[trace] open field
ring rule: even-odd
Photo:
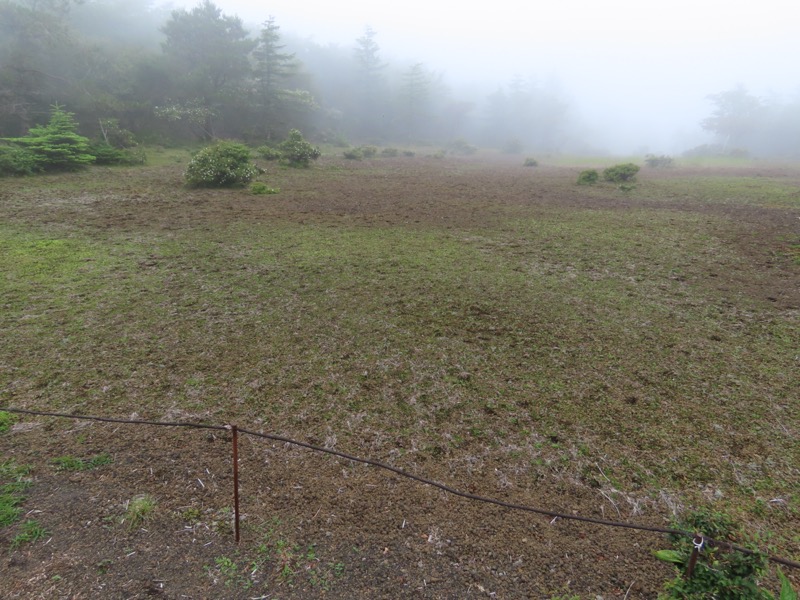
[[[581,166],[522,167],[520,158],[397,158],[356,162],[328,157],[306,171],[268,165],[261,179],[281,192],[258,197],[245,190],[187,190],[182,187],[183,156],[173,152],[144,167],[0,181],[0,406],[111,416],[238,424],[389,463],[472,493],[562,512],[668,527],[672,515],[701,505],[728,513],[777,555],[800,561],[800,166],[763,164],[642,170],[635,189],[625,192],[610,183],[581,188],[574,183]],[[244,438],[241,451],[243,542],[237,550],[230,533],[230,440],[201,431],[123,426],[26,417],[0,436],[1,459],[32,468],[24,506],[50,535],[0,556],[6,597],[328,598],[654,598],[673,571],[650,554],[668,544],[659,535],[558,521],[468,502],[374,469],[276,444]],[[111,458],[93,468],[60,469],[54,458]],[[155,500],[142,522],[129,515],[135,497]],[[18,532],[18,524],[0,530],[3,549]]]

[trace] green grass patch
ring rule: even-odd
[[[65,456],[52,459],[52,464],[60,471],[80,471],[91,470],[114,462],[110,455],[104,453],[88,458],[79,458],[71,456]]]

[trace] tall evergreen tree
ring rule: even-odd
[[[295,124],[291,122],[297,110],[307,110],[315,107],[314,99],[307,91],[288,88],[301,66],[294,53],[283,52],[285,45],[280,43],[280,29],[271,15],[263,25],[257,46],[253,53],[255,61],[254,74],[256,106],[259,113],[257,119],[261,124],[267,137],[282,136]]]
[[[412,139],[423,133],[424,126],[429,116],[429,108],[432,82],[422,63],[415,63],[403,75],[402,87],[400,91],[400,112],[402,123],[407,138]]]
[[[356,132],[362,136],[380,136],[385,132],[386,112],[388,106],[383,75],[383,71],[388,65],[381,60],[379,46],[375,40],[376,33],[371,27],[367,27],[363,36],[357,39],[354,54],[356,66],[356,85],[354,90],[356,95],[355,110]]]
[[[240,18],[223,15],[220,9],[210,0],[205,0],[189,12],[184,9],[173,11],[170,19],[161,30],[167,36],[162,49],[173,60],[176,71],[184,73],[179,82],[179,102],[200,105],[205,111],[204,137],[214,137],[214,116],[225,112],[225,108],[241,97],[244,84],[250,72],[249,55],[257,43],[249,38]]]

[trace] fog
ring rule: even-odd
[[[318,140],[342,143],[447,145],[456,142],[515,152],[636,155],[694,153],[800,157],[800,83],[794,63],[800,52],[793,5],[786,0],[740,1],[701,0],[643,4],[638,0],[560,0],[549,5],[496,0],[492,2],[276,0],[174,0],[166,5],[159,0],[0,0],[0,137],[22,134],[43,118],[54,103],[65,105],[85,124],[111,118],[146,141],[232,137],[254,142],[275,140],[295,127]]]
[[[350,47],[369,25],[387,61],[402,63],[420,62],[443,75],[452,90],[492,91],[517,77],[557,83],[588,146],[615,152],[676,152],[714,140],[699,124],[713,109],[706,96],[743,85],[753,96],[795,100],[800,93],[800,81],[794,63],[800,55],[800,33],[796,24],[796,3],[783,0],[748,1],[734,0],[674,0],[662,3],[643,3],[639,0],[561,0],[548,3],[521,3],[515,0],[473,2],[406,0],[402,2],[305,0],[250,1],[246,0],[220,0],[216,5],[250,23],[259,23],[272,14],[285,34],[300,35],[319,43]]]

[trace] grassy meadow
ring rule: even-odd
[[[189,190],[181,187],[182,154],[175,152],[141,167],[3,181],[0,193],[0,405],[91,414],[238,423],[395,464],[456,486],[468,481],[487,496],[522,491],[516,500],[535,504],[535,489],[560,481],[609,497],[605,517],[665,524],[673,514],[703,505],[730,514],[777,552],[797,561],[800,551],[800,412],[800,326],[798,322],[800,223],[800,168],[686,166],[641,172],[635,189],[622,191],[613,185],[575,186],[579,166],[560,164],[525,170],[517,163],[448,158],[376,159],[357,163],[329,157],[303,171],[268,165],[262,180],[282,190],[271,196],[251,196],[247,190]]]

